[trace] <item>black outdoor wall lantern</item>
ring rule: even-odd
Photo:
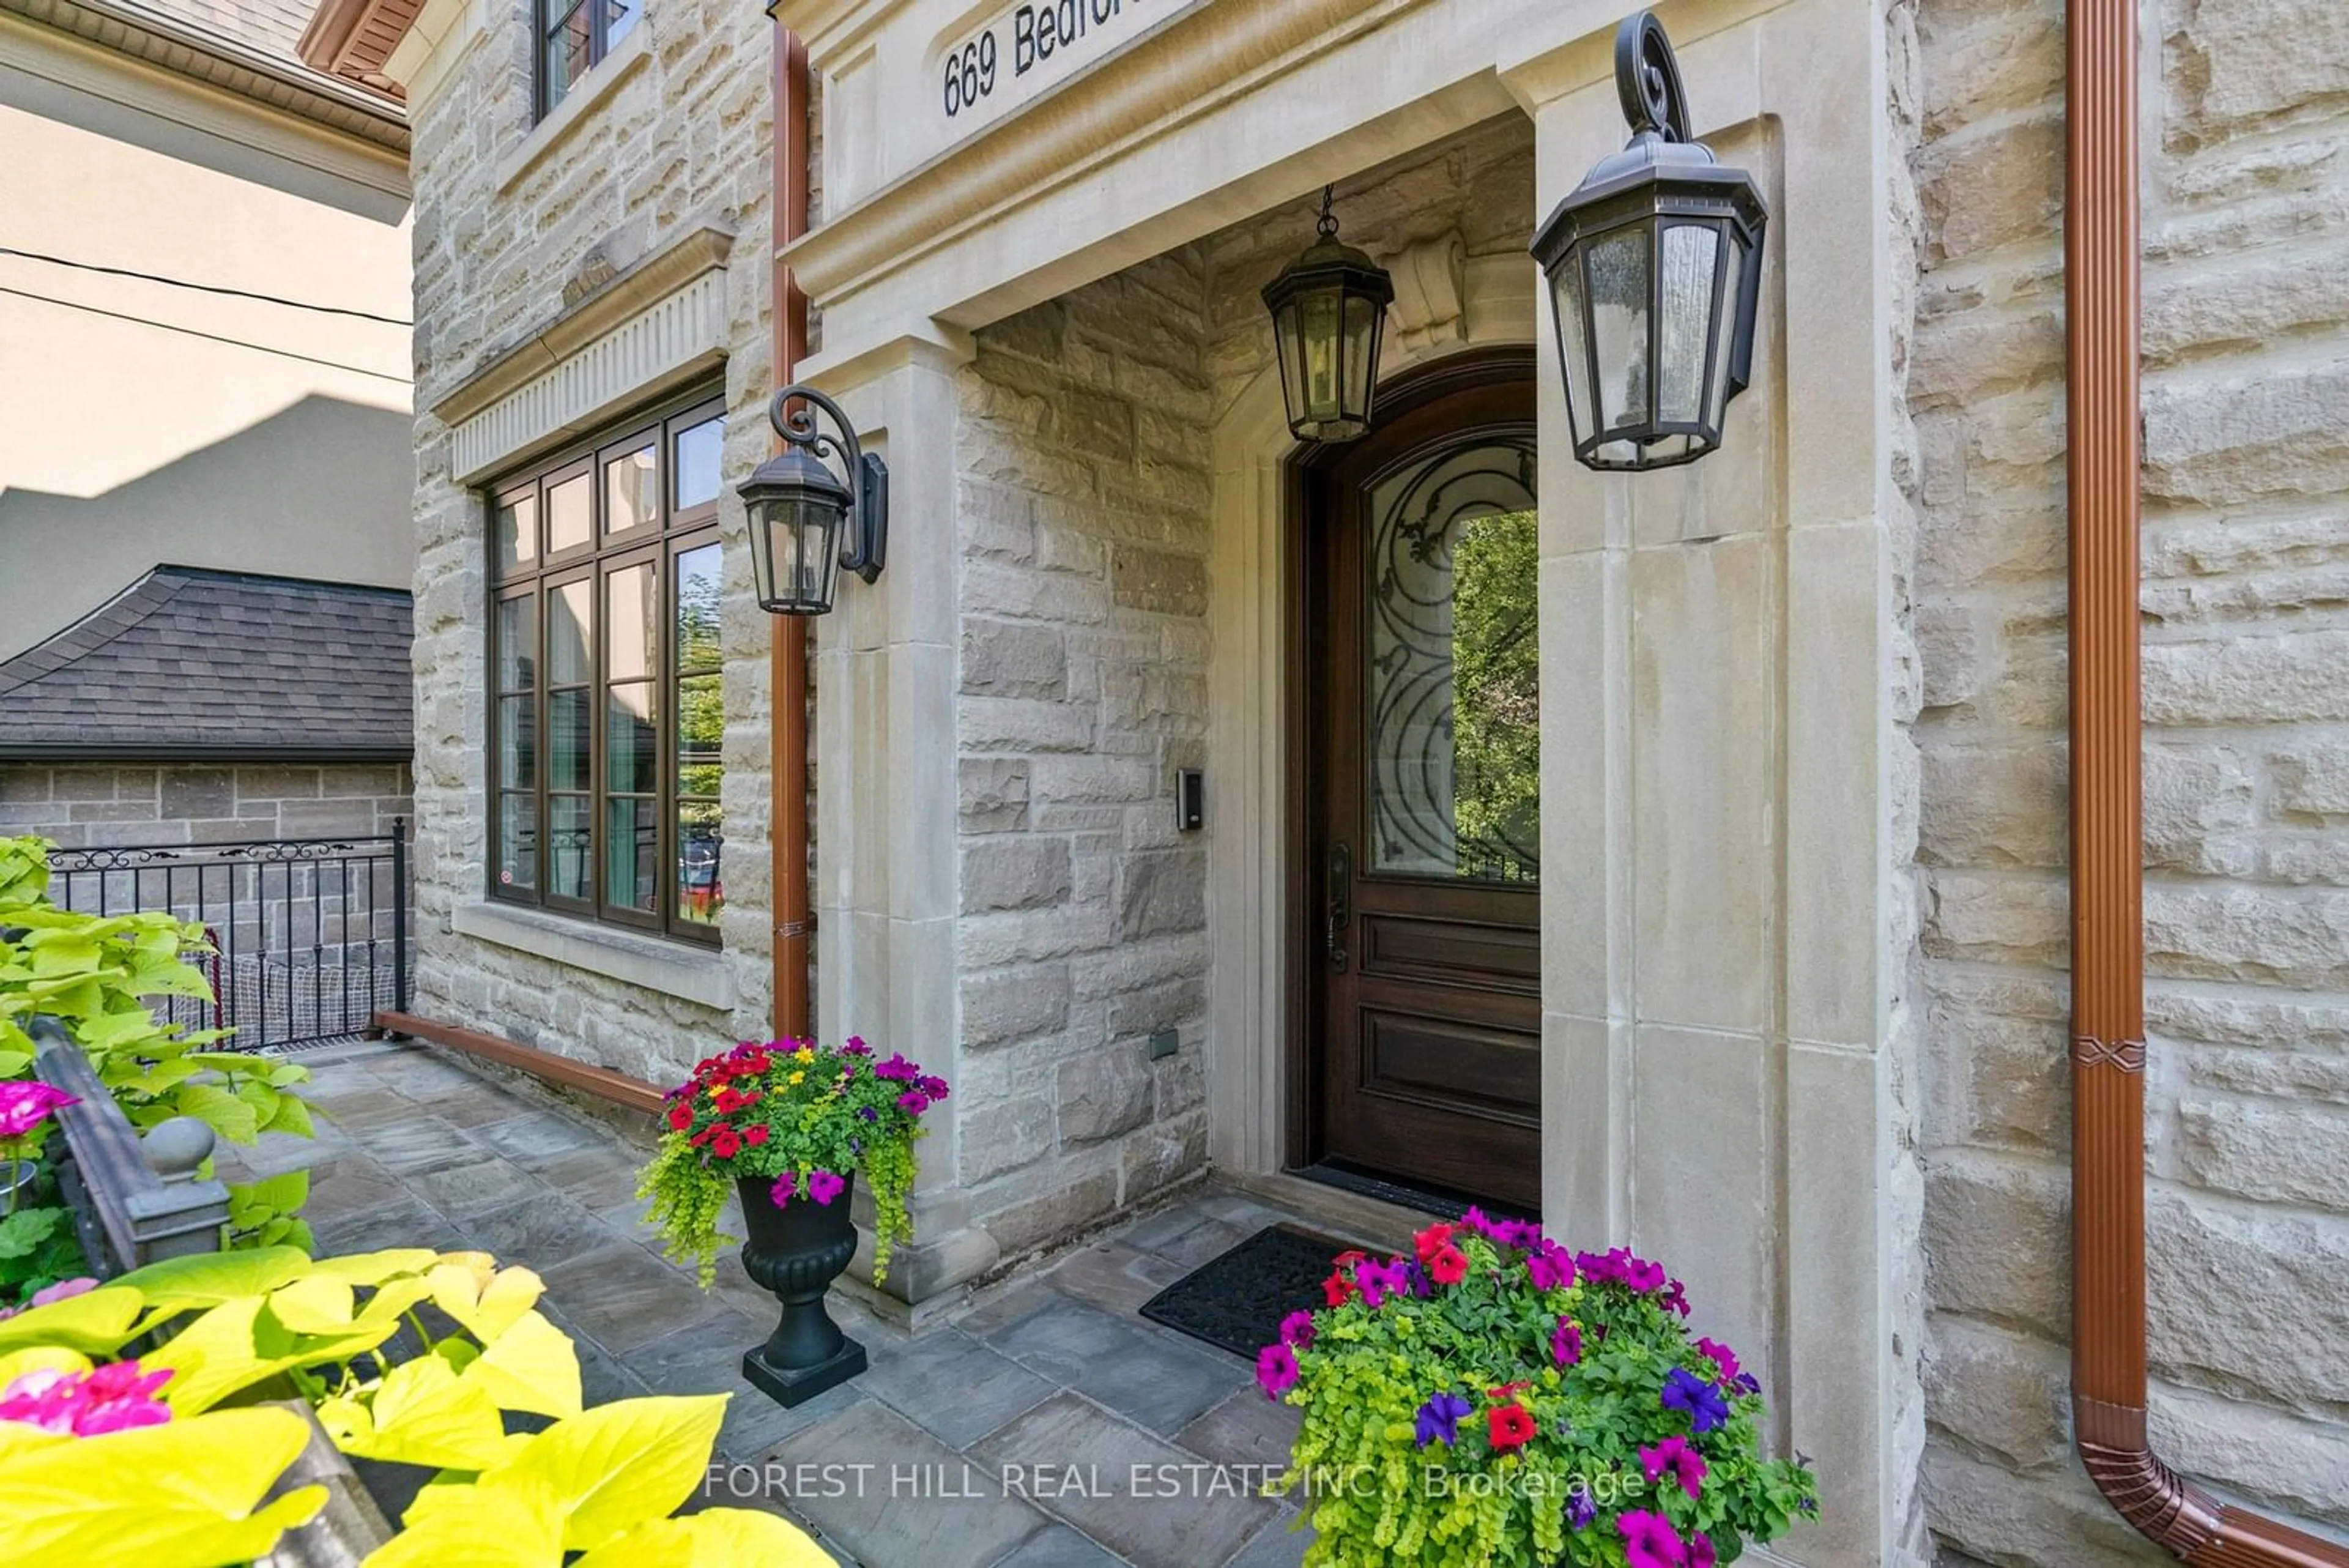
[[[1637,471],[1694,462],[1721,444],[1726,403],[1748,385],[1767,213],[1758,188],[1746,171],[1719,166],[1710,148],[1690,138],[1685,94],[1670,42],[1653,15],[1643,11],[1624,20],[1616,38],[1615,73],[1620,104],[1632,133],[1624,150],[1599,161],[1544,222],[1531,247],[1551,288],[1576,456],[1585,466],[1602,471]]]
[[[1362,252],[1338,241],[1330,189],[1325,186],[1317,241],[1262,290],[1262,298],[1272,316],[1288,427],[1299,440],[1335,442],[1358,439],[1370,426],[1385,312],[1394,295],[1392,277]]]
[[[748,514],[756,591],[762,609],[782,615],[818,615],[831,611],[838,570],[843,566],[870,585],[882,571],[886,544],[887,470],[880,457],[862,452],[850,423],[836,403],[810,387],[794,384],[776,393],[770,409],[771,422],[786,445],[781,452],[763,462],[738,490]],[[811,406],[826,413],[838,431],[837,438],[820,430]],[[828,454],[838,457],[848,476],[843,483],[823,460]]]

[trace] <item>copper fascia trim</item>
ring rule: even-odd
[[[422,7],[422,0],[322,0],[297,42],[295,52],[310,68],[355,83],[398,103],[405,100],[405,88],[382,74],[386,61],[406,37]]]
[[[811,1032],[809,1000],[810,931],[807,781],[807,642],[810,628],[796,617],[771,616],[771,834],[774,920],[772,949],[773,1031],[778,1038],[804,1036]],[[773,30],[772,252],[806,232],[809,208],[809,67],[803,43],[778,22]],[[773,385],[790,385],[807,344],[808,304],[789,266],[778,258],[772,266]]]
[[[2145,1063],[2139,617],[2140,367],[2137,5],[2135,0],[2074,0],[2068,8],[2068,175],[2064,213],[2068,357],[2073,1005],[2074,1407],[2077,1452],[2098,1490],[2129,1524],[2186,1563],[2209,1568],[2349,1568],[2348,1550],[2218,1501],[2153,1454],[2147,1429],[2144,1103]]]

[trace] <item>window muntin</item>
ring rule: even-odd
[[[539,29],[538,118],[550,114],[574,87],[632,30],[641,16],[640,0],[579,0],[566,5],[564,0],[537,0],[535,10]]]
[[[724,898],[719,621],[721,551],[715,529],[723,403],[704,397],[500,484],[487,499],[493,577],[491,610],[490,893],[616,923],[712,941]]]

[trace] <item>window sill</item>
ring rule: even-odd
[[[737,1000],[734,971],[720,952],[653,936],[635,934],[532,908],[485,901],[457,906],[451,926],[458,934],[528,952],[556,963],[720,1011],[730,1010]]]
[[[533,126],[524,139],[501,160],[495,173],[497,192],[504,195],[554,147],[567,139],[580,124],[650,57],[649,29],[643,17],[614,50],[592,68],[549,114]]]

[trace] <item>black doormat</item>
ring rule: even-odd
[[[1292,1312],[1325,1304],[1321,1287],[1340,1253],[1353,1248],[1347,1242],[1291,1225],[1268,1227],[1165,1288],[1139,1309],[1143,1316],[1253,1361],[1260,1348],[1275,1341],[1280,1322]]]

